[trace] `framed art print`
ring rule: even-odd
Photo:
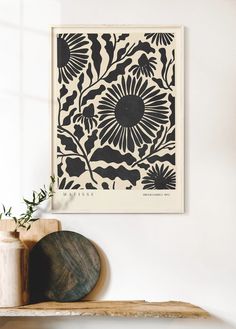
[[[174,26],[66,26],[52,28],[52,159],[53,173],[57,179],[52,205],[52,211],[78,213],[82,212],[95,213],[180,213],[184,211],[184,154],[183,65],[183,27]]]

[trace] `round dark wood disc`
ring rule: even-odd
[[[40,240],[33,248],[30,253],[29,271],[30,273],[30,288],[31,302],[36,302],[46,300],[52,300],[62,302],[68,302],[80,300],[92,290],[99,279],[100,271],[100,257],[94,245],[85,237],[77,233],[69,231],[60,231],[49,234]]]

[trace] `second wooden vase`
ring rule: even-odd
[[[28,303],[29,294],[28,293],[28,256],[29,254],[28,249],[23,242],[20,241],[18,232],[10,232],[0,231],[0,307],[12,307],[24,305]]]

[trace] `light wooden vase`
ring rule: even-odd
[[[12,307],[24,305],[28,303],[29,296],[28,289],[28,262],[29,252],[27,247],[19,238],[19,232],[10,232],[0,231],[0,307]]]

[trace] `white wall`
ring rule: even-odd
[[[183,24],[186,28],[185,35],[186,45],[185,49],[186,147],[186,214],[179,215],[58,215],[64,228],[80,232],[97,243],[106,255],[107,263],[107,278],[104,286],[94,297],[102,299],[143,299],[155,301],[180,300],[192,302],[210,311],[216,318],[212,322],[169,320],[77,319],[48,319],[41,321],[34,319],[0,320],[0,327],[6,329],[14,328],[71,329],[81,325],[85,328],[155,328],[236,328],[236,259],[235,255],[236,245],[235,199],[236,177],[236,140],[235,136],[236,116],[236,45],[235,41],[236,27],[236,0],[118,0],[0,0],[0,141],[1,152],[0,171],[0,201],[21,209],[20,197],[47,182],[50,174],[50,113],[49,102],[50,80],[50,55],[49,26],[59,24]]]

